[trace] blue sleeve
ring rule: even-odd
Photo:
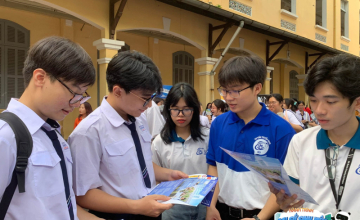
[[[283,164],[285,159],[290,142],[294,135],[296,134],[295,131],[292,131],[287,134],[279,139],[276,143],[276,155],[275,157]]]
[[[216,133],[215,128],[217,127],[213,125],[210,129],[209,143],[208,150],[206,156],[206,160],[209,165],[216,166],[215,150],[216,142],[215,144],[216,137]]]

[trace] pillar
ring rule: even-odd
[[[265,82],[264,87],[264,94],[268,95],[269,94],[271,93],[270,89],[270,85],[272,78],[270,78],[270,74],[272,70],[273,72],[274,68],[274,67],[267,66],[267,73]]]
[[[198,74],[199,76],[199,90],[198,95],[200,100],[203,104],[203,107],[207,103],[212,102],[214,99],[214,92],[217,88],[212,88],[210,87],[214,87],[214,82],[211,78],[215,79],[214,78],[215,72],[213,76],[210,76],[210,73],[218,59],[216,58],[207,57],[203,57],[201,58],[195,59],[195,62],[199,64],[200,66]]]

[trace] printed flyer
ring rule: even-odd
[[[275,189],[279,190],[283,189],[288,196],[295,194],[297,194],[300,201],[302,198],[306,202],[312,203],[318,205],[318,204],[311,196],[292,181],[290,179],[285,170],[278,159],[274,158],[253,155],[249,154],[245,154],[231,151],[221,148],[224,151],[251,171],[256,173],[259,177],[272,184]]]
[[[157,185],[148,195],[164,195],[172,198],[164,203],[178,204],[192,206],[198,206],[200,203],[206,206],[210,206],[213,195],[214,190],[217,182],[217,178],[209,175],[203,174],[196,174],[188,176],[190,178],[171,181],[163,182]]]

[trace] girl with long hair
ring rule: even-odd
[[[199,117],[200,111],[200,103],[194,89],[190,84],[184,83],[179,83],[171,88],[165,101],[164,108],[164,115],[166,122],[160,134],[154,140],[152,144],[153,162],[162,167],[181,171],[190,174],[206,174],[208,167],[206,160],[206,154],[208,147],[209,133],[209,129],[201,126]],[[162,215],[162,220],[186,220],[190,219],[205,220],[206,214],[206,207],[202,205],[195,207],[179,205],[175,205],[172,209],[165,211]]]
[[[84,102],[84,103],[80,105],[79,110],[79,115],[76,119],[74,125],[74,130],[80,122],[92,112],[92,108],[90,104],[88,102]]]

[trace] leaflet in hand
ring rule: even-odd
[[[318,204],[311,196],[292,181],[290,179],[285,170],[278,159],[274,158],[253,155],[249,154],[245,154],[231,151],[223,148],[220,148],[232,157],[239,162],[244,166],[251,171],[256,173],[262,179],[266,181],[271,183],[275,189],[279,190],[283,189],[288,196],[295,194],[297,194],[299,200],[303,199],[306,202],[318,205]]]
[[[204,174],[196,174],[194,175],[190,175],[189,178],[172,181],[163,182],[157,185],[148,195],[164,195],[172,198],[171,199],[162,203],[180,204],[197,207],[200,203],[207,206],[210,206],[213,195],[217,181],[217,177],[212,176]]]

